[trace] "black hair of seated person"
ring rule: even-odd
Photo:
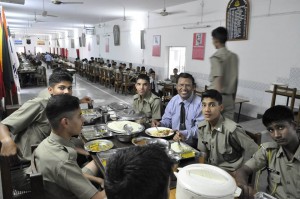
[[[294,120],[294,116],[293,111],[289,108],[285,106],[281,105],[276,105],[266,110],[264,114],[263,115],[262,120],[263,124],[267,127],[271,124],[275,122],[288,122],[291,124]]]
[[[78,98],[71,95],[66,95],[63,94],[59,95],[53,95],[49,100],[45,109],[46,116],[52,128],[55,130],[59,129],[60,125],[60,122],[62,118],[72,118],[74,115],[74,111],[79,110],[80,108],[80,102]]]
[[[145,71],[146,70],[144,66],[142,66],[141,69],[141,71]]]
[[[194,77],[190,74],[188,73],[181,73],[177,76],[176,83],[178,83],[179,78],[187,78],[191,80],[193,85],[195,86],[196,85]]]
[[[52,73],[49,78],[49,86],[53,87],[57,84],[61,82],[66,81],[72,83],[73,81],[73,77],[69,74],[71,73],[62,70],[61,71],[55,72]]]
[[[216,100],[220,106],[222,103],[222,96],[218,91],[213,89],[208,89],[210,90],[207,90],[203,93],[202,94],[201,100],[202,102],[204,98],[210,98]]]
[[[147,81],[149,84],[150,82],[150,77],[148,75],[144,74],[139,74],[136,80],[137,81],[140,79]]]
[[[226,28],[224,27],[219,27],[215,29],[212,32],[212,37],[220,42],[220,43],[225,44],[228,39],[228,32]]]
[[[169,183],[173,165],[170,159],[160,147],[153,145],[149,145],[147,146],[142,146],[132,147],[120,150],[109,159],[106,169],[106,175],[104,184],[104,188],[108,199],[168,199],[169,187]]]

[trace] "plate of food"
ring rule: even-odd
[[[191,158],[195,157],[195,153],[198,151],[196,150],[187,144],[183,142],[180,142],[180,144],[177,142],[172,142],[171,145],[171,150],[178,154],[180,154],[181,158],[184,159]]]
[[[151,139],[152,138],[141,136],[140,137],[136,137],[132,139],[132,143],[136,146],[142,146],[147,145],[147,141]]]
[[[144,130],[144,126],[138,123],[129,121],[112,121],[107,123],[107,128],[112,131],[116,133],[118,133],[122,134],[126,133],[126,130],[125,125],[129,127],[130,127],[130,129],[131,133],[135,133],[142,132]]]
[[[153,137],[160,138],[172,136],[174,133],[174,131],[172,129],[164,127],[154,127],[146,129],[145,133],[150,136]]]
[[[85,143],[84,147],[85,149],[86,150],[90,152],[100,152],[107,151],[113,147],[114,146],[112,142],[108,140],[103,140],[104,139],[100,140],[95,140]]]
[[[105,138],[112,137],[113,135],[113,133],[107,130],[107,128],[105,124],[98,124],[100,125],[83,126],[82,130],[81,132],[83,137],[88,141],[97,139],[101,138]]]

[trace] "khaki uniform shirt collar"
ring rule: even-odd
[[[220,132],[218,133],[223,133],[223,129],[222,131],[223,127],[223,123],[225,120],[223,116],[221,114],[219,118],[219,119],[215,127],[214,126],[214,130],[213,128],[212,130],[210,125],[208,125],[210,130]]]
[[[296,160],[300,161],[300,145],[299,145],[293,157],[293,159],[298,159]],[[286,156],[282,147],[280,147],[276,155],[277,158],[281,156]]]
[[[67,140],[56,134],[52,132],[51,133],[49,136],[49,139],[58,143],[58,144],[62,144],[61,145],[73,148],[75,147],[73,143],[71,142],[69,141],[71,140]]]
[[[150,91],[149,93],[144,96],[143,101],[148,102],[149,102],[150,99],[152,94]],[[141,97],[138,93],[134,98],[134,99],[138,99],[138,101],[141,101]]]

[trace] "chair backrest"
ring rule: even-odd
[[[43,179],[42,174],[37,171],[34,156],[34,151],[37,147],[39,145],[32,145],[31,147],[32,153],[31,166],[32,174],[31,172],[30,177],[31,193],[32,199],[39,199],[44,197],[44,192]]]
[[[14,197],[14,193],[11,175],[11,169],[10,162],[8,157],[0,156],[1,181],[2,187],[3,199],[13,199]],[[30,178],[31,190],[30,192],[26,191],[23,193],[27,195],[18,195],[17,199],[18,198],[22,198],[39,199],[43,198],[44,196],[43,179],[41,174],[37,172],[34,172],[30,174]],[[35,146],[31,146],[33,151],[33,148],[37,148]],[[1,148],[1,141],[0,143],[0,150]]]
[[[277,95],[283,96],[287,97],[287,99],[291,98],[290,106],[289,106],[292,111],[294,108],[295,100],[297,89],[298,88],[290,88],[277,85],[274,85],[272,97],[271,106],[275,106],[276,98]],[[286,104],[288,107],[288,103]],[[288,102],[288,100],[286,101]]]

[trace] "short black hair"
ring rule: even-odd
[[[61,119],[67,117],[72,117],[73,113],[73,111],[80,109],[80,101],[78,98],[71,95],[63,94],[59,94],[61,95],[55,95],[50,98],[45,109],[46,116],[49,121],[50,124],[53,129],[58,129],[59,125]]]
[[[201,100],[203,101],[204,98],[211,98],[217,101],[220,106],[222,103],[222,96],[218,91],[213,89],[209,89],[202,93],[202,96]]]
[[[155,74],[155,72],[156,71],[152,70],[151,69],[150,74]]]
[[[112,199],[167,199],[168,197],[169,182],[172,171],[173,162],[172,162],[163,149],[158,146],[152,145],[142,146],[132,147],[120,150],[109,159],[106,169],[106,175],[104,185],[107,198]]]
[[[181,73],[177,76],[176,83],[178,83],[179,78],[187,78],[191,80],[193,85],[195,86],[196,85],[195,80],[191,74],[187,73]]]
[[[215,29],[212,32],[212,36],[213,38],[218,40],[220,43],[225,44],[228,39],[228,32],[226,28],[224,27],[219,27]]]
[[[262,120],[263,124],[267,127],[274,122],[279,122],[286,121],[290,123],[292,123],[294,120],[294,115],[292,110],[285,106],[281,105],[277,105],[272,107],[268,109],[267,109],[263,115]]]
[[[66,72],[62,70],[63,71],[58,71],[51,74],[49,78],[49,86],[53,87],[57,84],[62,82],[63,81],[67,81],[71,83],[73,82],[73,79],[69,72]]]
[[[139,74],[136,80],[136,82],[140,79],[146,80],[149,84],[150,83],[150,79],[148,75],[144,74]]]

